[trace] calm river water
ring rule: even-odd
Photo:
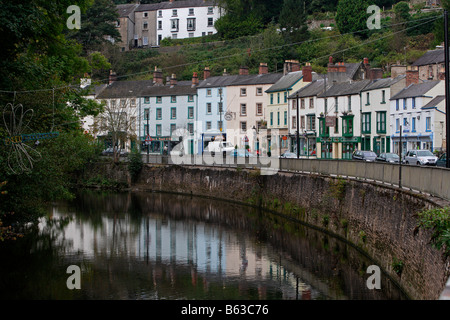
[[[402,292],[383,276],[381,290],[367,289],[367,267],[374,263],[349,245],[325,234],[269,213],[224,201],[160,193],[118,193],[87,191],[78,195],[75,201],[52,204],[48,217],[42,219],[39,227],[33,235],[20,240],[12,246],[1,245],[0,254],[8,260],[0,265],[0,299],[195,299],[199,300],[222,299],[351,299],[404,299]],[[68,290],[66,282],[69,276],[67,269],[71,264],[80,267],[81,289]]]

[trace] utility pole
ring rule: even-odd
[[[296,129],[297,127],[296,136],[297,154],[297,159],[299,159],[300,153],[300,149],[299,132],[299,97],[297,92],[296,101],[296,114],[297,112],[296,121]]]
[[[445,8],[444,13],[444,44],[445,66],[445,104],[446,106],[445,110],[446,118],[446,167],[450,169],[450,159],[449,155],[450,151],[450,112],[449,89],[449,84],[450,78],[449,80],[450,75],[449,70],[449,54],[448,31],[448,12]]]
[[[402,125],[400,125],[400,131],[399,148],[399,188],[402,188],[401,184],[402,176]]]

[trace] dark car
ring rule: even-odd
[[[399,163],[399,156],[395,153],[382,153],[374,160],[380,162],[395,163]]]
[[[442,167],[446,167],[446,153],[442,154],[439,158],[436,163],[437,166]]]
[[[358,160],[374,162],[377,157],[376,153],[372,151],[365,151],[357,150],[353,152],[352,159],[354,160]]]

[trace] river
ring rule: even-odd
[[[54,203],[49,208],[48,216],[42,218],[34,232],[12,244],[0,244],[0,255],[9,259],[0,266],[0,299],[73,299],[92,300],[105,299],[138,300],[185,299],[206,300],[241,299],[282,300],[350,300],[407,299],[387,277],[382,276],[381,289],[369,289],[367,268],[375,262],[348,244],[324,233],[274,214],[232,202],[164,193],[83,191],[74,200]],[[80,289],[68,289],[68,280],[73,274],[67,270],[69,266],[76,266],[79,270]]]

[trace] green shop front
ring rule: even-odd
[[[352,159],[352,155],[354,151],[358,149],[361,139],[360,137],[326,137],[328,138],[321,137],[316,138],[317,146],[318,151],[319,149],[320,158],[327,159]]]

